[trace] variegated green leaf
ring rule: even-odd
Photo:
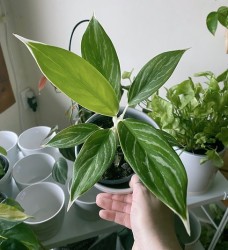
[[[33,56],[42,72],[48,80],[70,98],[84,107],[94,112],[109,116],[112,116],[116,115],[119,109],[119,103],[117,97],[113,88],[107,80],[98,70],[85,60],[77,55],[61,48],[48,45],[34,41],[28,40],[17,35],[15,36],[22,41],[26,45]]]
[[[144,122],[133,119],[127,119],[118,123],[118,131],[121,147],[128,162],[144,184],[151,192],[180,216],[189,232],[187,213],[186,198],[187,190],[187,178],[185,170],[181,161],[173,149],[166,141],[162,135],[152,126]]]
[[[84,124],[80,124],[74,125],[64,129],[54,136],[46,145],[51,147],[62,148],[69,148],[78,145],[82,144],[91,134],[100,129],[97,125],[88,123]]]
[[[0,219],[14,221],[22,221],[27,220],[25,219],[32,217],[25,214],[25,213],[19,210],[13,206],[8,205],[3,203],[0,203]]]
[[[121,79],[121,75],[120,66],[117,54],[112,42],[98,21],[93,17],[90,22],[83,36],[81,44],[81,49],[82,57],[86,59],[90,63],[108,80],[113,87],[118,98],[120,101],[121,95],[121,85],[120,83]]]
[[[64,185],[66,183],[68,170],[68,166],[67,162],[64,158],[60,157],[55,163],[52,170],[52,176],[54,180]]]
[[[114,158],[117,146],[117,136],[112,129],[103,129],[97,131],[90,136],[84,144],[78,155],[73,167],[73,173],[72,182],[70,190],[70,197],[69,208],[74,201],[76,199],[88,190],[100,179],[102,175],[112,162]]]
[[[128,102],[129,106],[135,105],[145,100],[158,90],[165,82],[169,79],[181,58],[185,50],[179,50],[177,51],[173,51],[165,52],[156,56],[145,65],[140,71],[133,82],[128,93]]]
[[[7,151],[2,147],[0,145],[0,154],[4,155],[5,157],[7,155]]]

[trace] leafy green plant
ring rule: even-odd
[[[206,24],[209,31],[214,35],[215,35],[217,28],[219,22],[222,26],[223,26],[228,29],[228,7],[226,6],[220,6],[217,11],[213,11],[209,13],[206,19]]]
[[[197,77],[205,77],[207,81],[203,84],[198,82],[196,83],[190,78],[174,86],[167,90],[166,99],[160,97],[158,93],[153,96],[152,100],[148,102],[147,107],[153,111],[148,114],[154,119],[160,127],[160,128],[173,136],[184,150],[205,155],[201,162],[204,162],[211,159],[217,167],[221,167],[223,165],[223,161],[219,153],[223,148],[228,146],[228,69],[224,73],[217,77],[211,72],[205,72],[196,74]]]
[[[11,199],[5,199],[4,203],[0,203],[0,249],[3,250],[13,249],[28,250],[40,250],[45,248],[42,246],[34,233],[23,221],[30,217],[24,213],[20,205],[15,201]]]
[[[187,178],[185,170],[180,159],[161,132],[147,123],[133,119],[123,119],[124,115],[128,107],[137,105],[159,89],[169,78],[186,50],[180,50],[165,52],[154,57],[138,73],[130,87],[127,96],[128,102],[122,114],[118,116],[123,89],[121,85],[121,73],[119,60],[112,42],[98,21],[93,16],[82,38],[81,47],[82,57],[61,48],[56,47],[33,41],[17,36],[27,47],[32,54],[45,77],[56,87],[74,101],[86,109],[105,116],[112,117],[113,126],[105,130],[94,124],[84,123],[71,126],[63,130],[48,142],[47,146],[62,148],[74,147],[83,143],[83,146],[74,163],[73,169],[72,184],[70,190],[70,199],[68,208],[73,204],[74,200],[91,188],[99,179],[113,161],[118,144],[120,145],[126,160],[147,188],[176,213],[181,217],[188,231],[189,227],[186,200]]]

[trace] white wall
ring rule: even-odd
[[[227,5],[228,0],[170,0],[166,1],[162,0],[80,0],[1,0],[7,8],[9,19],[14,19],[14,25],[11,25],[11,31],[31,39],[63,47],[67,49],[72,28],[80,20],[90,18],[94,11],[96,16],[112,40],[116,48],[121,64],[122,71],[134,69],[135,75],[146,62],[157,54],[170,50],[190,48],[185,54],[172,77],[167,83],[166,87],[170,86],[179,82],[199,71],[211,70],[218,74],[227,68],[228,62],[228,56],[225,52],[224,30],[220,25],[215,37],[210,34],[205,25],[205,20],[208,13],[222,5]],[[61,94],[56,94],[54,89],[50,85],[38,96],[39,108],[36,114],[27,111],[26,117],[32,123],[52,125],[59,124],[61,128],[67,125],[67,120],[64,114],[71,102]],[[30,54],[10,33],[8,38],[12,47],[15,59],[13,63],[16,71],[21,72],[18,76],[19,91],[29,85],[38,95],[37,83],[41,75]],[[75,33],[72,46],[73,51],[80,53],[80,38],[86,26],[84,23]],[[0,114],[0,129],[6,125],[1,118],[12,121],[11,113],[17,113],[16,107],[13,111],[8,110],[4,114]],[[31,125],[27,121],[24,127]],[[20,51],[20,60],[18,57]]]

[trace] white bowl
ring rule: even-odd
[[[27,215],[34,216],[26,220],[25,223],[29,225],[36,234],[41,241],[47,240],[55,235],[60,229],[63,222],[65,211],[65,196],[63,191],[61,187],[54,183],[46,182],[42,182],[27,187],[18,194],[15,200],[20,203],[24,210]]]
[[[26,156],[23,158],[17,161],[13,168],[12,174],[16,184],[19,190],[21,190],[26,187],[33,184],[44,181],[53,181],[52,176],[52,169],[55,162],[55,160],[51,155],[43,153],[38,153],[40,154],[34,154]]]
[[[54,155],[57,149],[49,147],[44,147],[44,144],[50,139],[46,139],[46,138],[51,130],[51,128],[46,126],[36,126],[38,127],[33,127],[24,131],[24,132],[19,135],[18,144],[19,147],[22,152],[25,156],[32,154],[39,153],[48,153],[54,156]],[[53,133],[53,135],[49,138],[53,137],[55,133]]]
[[[19,151],[18,146],[18,135],[15,133],[11,131],[0,131],[0,146],[4,148],[7,152],[7,157],[11,166],[13,166],[16,162],[18,159],[18,155]]]
[[[75,203],[80,209],[79,210],[80,215],[85,219],[90,220],[95,220],[100,218],[99,216],[99,212],[100,208],[97,206],[96,201],[96,197],[100,192],[97,188],[93,186],[93,187],[77,199],[76,198]],[[68,191],[69,191],[71,183],[71,181],[69,182]]]

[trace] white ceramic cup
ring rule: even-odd
[[[46,181],[53,181],[52,176],[52,169],[55,162],[55,160],[51,155],[44,153],[39,153],[35,154],[29,155],[17,161],[13,168],[12,174],[16,184],[19,190],[21,190],[28,186],[39,182]]]
[[[65,211],[65,196],[63,191],[61,187],[55,183],[47,182],[41,182],[36,184],[29,186],[21,191],[17,196],[16,200],[24,209],[26,214],[34,217],[26,219],[25,223],[29,225],[36,234],[41,241],[47,240],[56,235],[60,228],[63,222]]]
[[[1,163],[8,166],[8,169],[4,176],[0,179],[0,191],[9,197],[11,197],[13,193],[13,189],[12,176],[12,167],[10,165],[7,157],[1,155],[1,160],[0,158]]]
[[[44,147],[44,145],[50,138],[54,136],[55,133],[51,134],[53,135],[47,139],[46,138],[51,130],[51,128],[46,126],[36,126],[38,127],[33,127],[26,130],[19,135],[18,144],[18,145],[24,156],[25,156],[37,153],[46,153],[50,154],[55,157],[55,156],[58,151],[57,149],[49,147]]]
[[[0,131],[0,146],[4,148],[7,152],[7,157],[9,161],[11,167],[15,164],[18,159],[18,155],[19,151],[18,146],[18,136],[15,132],[11,131]]]

